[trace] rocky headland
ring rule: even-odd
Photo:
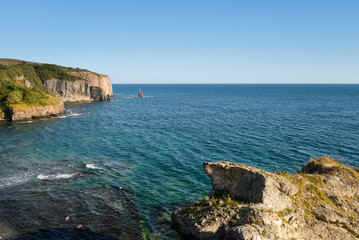
[[[64,114],[65,112],[64,102],[93,101],[105,101],[110,100],[113,95],[112,86],[111,82],[108,76],[92,72],[84,69],[64,67],[52,64],[43,64],[24,61],[13,59],[0,59],[0,121],[21,121],[36,118],[49,117]]]
[[[207,162],[203,163],[204,171],[210,178],[213,188],[209,196],[187,208],[180,208],[173,212],[171,227],[177,231],[183,239],[230,239],[247,240],[282,239],[298,240],[321,239],[359,239],[359,169],[347,166],[332,158],[326,156],[316,159],[310,159],[308,163],[300,172],[291,175],[286,172],[273,173],[239,163],[221,162]]]

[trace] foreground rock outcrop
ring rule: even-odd
[[[317,159],[311,159],[301,172],[291,175],[285,172],[273,173],[241,164],[226,162],[212,162],[203,164],[205,173],[211,178],[213,189],[207,198],[201,201],[194,203],[191,207],[174,211],[172,215],[172,228],[178,232],[183,239],[239,239],[243,240],[280,239],[359,239],[359,170],[348,167],[330,157],[322,157]]]

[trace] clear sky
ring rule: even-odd
[[[0,0],[0,57],[11,58],[83,68],[109,75],[113,83],[359,83],[359,0],[264,0],[260,1],[222,0],[96,0]]]

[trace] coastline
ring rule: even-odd
[[[23,121],[35,118],[43,118],[55,116],[59,116],[65,113],[64,102],[105,101],[111,100],[113,93],[111,81],[108,76],[92,72],[85,69],[72,68],[64,67],[52,64],[42,64],[13,59],[8,59],[0,58],[0,121]]]

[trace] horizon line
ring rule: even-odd
[[[359,83],[299,83],[301,82],[297,83],[120,83],[116,82],[111,84],[131,85],[135,85],[139,84],[146,85],[158,85],[162,84],[169,85],[214,85],[359,85]]]

